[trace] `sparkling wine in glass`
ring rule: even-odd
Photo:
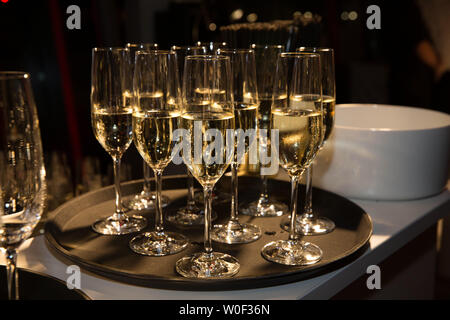
[[[135,210],[154,209],[156,200],[156,193],[151,191],[151,176],[152,170],[143,159],[143,178],[144,178],[142,191],[139,193],[131,196],[131,198],[124,199],[123,203],[125,207]],[[134,67],[135,55],[137,51],[142,50],[158,50],[158,44],[154,43],[127,43],[126,46],[130,51],[131,60],[132,64],[131,65],[132,72],[134,75]],[[169,197],[162,195],[161,199],[163,207],[167,206],[169,202]],[[134,93],[130,92],[130,96]]]
[[[217,50],[224,49],[228,48],[228,44],[226,42],[204,41],[197,41],[195,46],[200,46],[205,48],[206,52],[201,54],[215,55],[217,52]],[[231,200],[231,196],[228,192],[224,192],[215,187],[212,194],[212,200],[214,204],[221,204],[229,202]],[[203,192],[196,192],[194,196],[194,200],[198,203],[204,205],[204,197]],[[197,88],[199,94],[207,94],[208,91],[203,88]],[[210,214],[212,214],[212,221],[217,220],[217,215],[215,211]]]
[[[323,139],[322,100],[320,58],[319,54],[305,53],[281,53],[278,62],[271,111],[271,127],[279,132],[279,141],[272,141],[273,151],[278,153],[278,157],[281,165],[291,178],[291,215],[289,236],[287,240],[276,240],[265,245],[262,250],[263,257],[270,261],[286,265],[308,265],[316,263],[322,258],[322,250],[315,244],[301,240],[296,232],[294,227],[296,219],[298,191],[298,183],[302,174],[311,163],[319,150]]]
[[[38,117],[32,91],[29,74],[21,72],[0,72],[0,246],[6,257],[6,267],[8,296],[11,301],[19,299],[18,275],[16,265],[18,248],[31,234],[41,217],[44,210],[47,193],[42,147]]]
[[[105,150],[112,158],[114,167],[115,209],[113,215],[95,222],[92,227],[96,232],[106,235],[122,235],[142,230],[147,224],[146,219],[140,216],[130,216],[126,214],[122,202],[122,197],[120,187],[120,170],[121,158],[132,142],[132,110],[133,99],[130,95],[132,88],[132,78],[130,53],[128,48],[94,48],[92,54],[91,97],[91,121],[95,137]]]
[[[284,50],[284,46],[280,45],[260,45],[252,44],[251,49],[255,51],[257,84],[259,97],[259,129],[270,130],[270,114],[276,66],[280,53]],[[250,203],[243,204],[240,209],[240,212],[246,215],[262,217],[269,217],[280,216],[289,212],[287,205],[274,199],[269,196],[268,183],[268,175],[261,175],[261,191],[257,200]],[[258,140],[259,147],[265,150],[270,150],[270,139],[260,138]]]
[[[231,190],[232,194],[231,203],[231,218],[224,224],[216,225],[212,227],[211,235],[212,239],[217,242],[231,244],[239,244],[252,242],[260,238],[261,234],[261,229],[256,225],[248,223],[240,223],[238,217],[238,168],[243,159],[248,152],[250,148],[254,147],[252,151],[256,152],[257,123],[259,102],[257,89],[254,51],[249,49],[219,49],[218,54],[230,57],[231,63],[233,87],[234,104],[235,126],[236,130],[235,137],[235,149],[234,156],[231,166]]]
[[[316,53],[320,55],[321,65],[321,71],[323,111],[323,122],[324,138],[321,146],[321,150],[325,142],[331,134],[334,125],[335,107],[335,81],[334,52],[332,48],[301,47],[296,50],[299,52],[305,52]],[[325,234],[331,232],[335,229],[335,223],[331,220],[325,217],[319,217],[312,207],[312,185],[313,163],[307,169],[305,173],[306,181],[306,193],[303,214],[297,217],[295,226],[296,232],[303,235],[314,235]],[[290,218],[282,219],[281,225],[284,230],[289,230],[290,226]]]
[[[212,192],[215,184],[220,179],[231,162],[233,157],[235,120],[232,87],[230,58],[226,56],[214,55],[186,56],[183,86],[183,108],[180,125],[185,131],[184,141],[189,148],[183,151],[183,159],[188,168],[199,183],[203,186],[205,209],[204,242],[204,251],[185,257],[176,262],[176,271],[184,277],[198,279],[212,279],[232,277],[239,271],[240,265],[237,259],[230,255],[214,251],[212,247],[211,233]]]
[[[172,223],[184,226],[200,225],[204,224],[204,211],[197,206],[195,198],[194,178],[188,169],[186,169],[187,173],[187,188],[188,190],[186,206],[182,207],[177,210],[176,214],[168,216],[167,220]],[[180,79],[183,79],[185,57],[193,55],[201,55],[207,53],[207,48],[204,46],[179,46],[175,45],[170,48],[177,56],[178,67]]]
[[[134,93],[136,100],[133,112],[133,134],[134,142],[140,154],[149,166],[153,169],[156,182],[156,202],[155,229],[150,232],[146,232],[136,236],[129,243],[131,249],[136,253],[149,256],[164,256],[177,253],[185,249],[189,243],[188,239],[183,235],[175,232],[169,232],[164,229],[164,219],[161,201],[163,171],[173,158],[172,154],[176,143],[173,135],[179,124],[179,119],[181,108],[181,91],[179,85],[177,62],[175,53],[171,51],[159,51],[138,51],[136,55],[134,79]]]

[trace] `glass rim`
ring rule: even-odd
[[[311,52],[299,52],[295,51],[297,52],[284,52],[280,53],[280,57],[301,58],[304,57],[316,58],[316,57],[320,59],[320,54]]]
[[[31,78],[30,74],[28,72],[18,71],[0,71],[0,80],[12,80],[29,79]]]
[[[179,50],[186,50],[193,49],[191,50],[200,49],[207,49],[207,47],[202,45],[201,46],[197,45],[173,45],[170,47],[172,51]]]
[[[135,47],[140,46],[150,45],[155,47],[159,47],[160,46],[156,43],[132,43],[128,42],[130,43],[126,43],[125,48]]]
[[[221,60],[225,61],[230,60],[230,57],[222,55],[190,55],[185,57],[185,60],[197,60],[202,61],[200,60],[209,61]]]
[[[252,49],[257,48],[274,48],[283,49],[284,51],[285,47],[285,46],[281,44],[275,45],[259,44],[251,44],[251,46],[250,46]]]
[[[240,48],[220,48],[216,50],[216,52],[233,53],[249,53],[256,52],[252,49]]]
[[[123,51],[128,52],[130,51],[128,47],[95,47],[91,50],[94,52],[106,52]]]
[[[296,52],[334,52],[334,50],[333,48],[325,47],[305,47],[301,46],[303,47],[298,47],[296,50]]]
[[[140,56],[147,55],[175,55],[176,53],[172,50],[167,50],[149,49],[143,49],[135,52],[135,56],[142,55]]]
[[[139,56],[143,57],[144,56],[158,56],[163,57],[176,56],[176,52],[172,50],[168,50],[148,49],[143,49],[135,52],[134,56],[137,58]]]
[[[206,44],[210,45],[211,44],[215,44],[228,45],[227,42],[223,41],[198,41],[197,40],[196,45],[201,45],[199,46]]]

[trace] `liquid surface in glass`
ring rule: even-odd
[[[103,109],[97,109],[96,107],[92,113],[92,125],[95,136],[104,149],[113,157],[119,157],[125,152],[132,142],[132,109],[126,109],[122,112],[114,113],[110,113]]]
[[[134,142],[140,154],[148,164],[148,165],[154,169],[163,169],[168,165],[172,158],[172,151],[176,142],[173,138],[173,132],[178,128],[179,112],[171,111],[153,111],[155,112],[135,113],[133,115],[133,124]]]
[[[297,176],[301,175],[306,166],[314,159],[322,140],[322,130],[323,126],[321,113],[314,110],[309,110],[301,109],[290,111],[280,111],[276,110],[272,111],[272,129],[279,129],[279,158],[281,166],[292,176]]]
[[[207,113],[199,112],[189,112],[182,115],[180,119],[180,127],[188,130],[188,139],[191,146],[191,151],[189,155],[183,155],[185,161],[188,168],[192,174],[203,186],[214,185],[223,174],[232,160],[227,152],[226,135],[226,129],[235,129],[235,118],[233,113],[229,112],[212,112]],[[212,148],[212,144],[214,138],[207,142],[204,136],[208,129],[215,129],[214,131],[222,136],[223,145],[215,144],[218,148]],[[201,151],[201,158],[195,156],[196,149]],[[195,135],[195,124],[199,130],[200,135]]]

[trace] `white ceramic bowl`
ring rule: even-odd
[[[336,106],[336,119],[334,132],[317,158],[314,167],[313,182],[315,186],[352,198],[379,200],[406,200],[426,197],[439,193],[445,188],[449,175],[450,149],[450,115],[430,110],[410,107],[366,104],[344,104]]]

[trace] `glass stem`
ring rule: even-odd
[[[113,158],[114,170],[114,176],[115,198],[115,212],[113,216],[114,221],[115,220],[119,220],[124,219],[124,212],[121,198],[122,198],[120,186],[120,170],[121,158],[119,157],[115,157]]]
[[[195,199],[194,197],[195,193],[194,184],[194,178],[189,170],[187,170],[187,185],[188,189],[187,206],[188,209],[192,209],[196,207]]]
[[[303,214],[301,215],[301,219],[303,220],[307,220],[311,221],[315,219],[315,217],[312,208],[312,178],[313,172],[312,163],[306,170],[306,181],[305,185],[306,189],[305,198],[305,202],[303,210]]]
[[[231,186],[232,190],[231,207],[231,221],[233,221],[237,222],[238,220],[238,163],[236,162],[232,162],[231,165]]]
[[[297,209],[298,188],[298,183],[299,177],[296,177],[292,176],[291,179],[291,212],[290,223],[289,240],[296,240],[297,238],[295,230],[296,215]]]
[[[151,193],[151,169],[145,161],[143,161],[143,176],[144,180],[143,187],[143,192],[146,196],[150,197]]]
[[[258,201],[258,205],[261,205],[269,203],[268,181],[268,176],[266,175],[262,175],[261,178],[261,191],[260,196]],[[260,146],[264,151],[266,155],[267,153],[268,155],[269,147],[269,137],[260,136],[259,140]],[[269,128],[269,126],[266,122],[264,125],[263,123],[263,128]]]
[[[8,298],[10,300],[18,300],[19,298],[18,278],[18,274],[16,266],[17,260],[17,250],[9,248],[6,251],[6,270],[7,276]]]
[[[155,225],[156,231],[159,233],[164,231],[164,219],[163,215],[161,199],[162,189],[162,175],[163,171],[161,170],[154,170],[156,186],[156,206]]]
[[[211,224],[212,204],[213,186],[207,186],[205,187],[204,188],[204,194],[205,212],[205,216],[204,237],[204,248],[206,253],[211,255],[213,251],[212,246],[210,233],[211,229]]]
[[[259,197],[258,204],[265,204],[269,202],[268,189],[268,177],[265,175],[261,177],[261,184],[262,182],[261,192]]]

